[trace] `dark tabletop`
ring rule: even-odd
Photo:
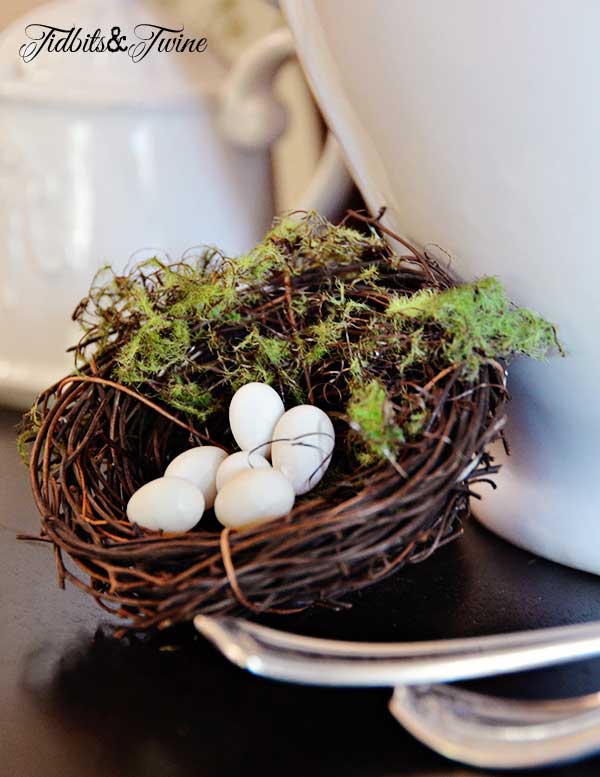
[[[111,638],[103,612],[76,590],[56,588],[51,553],[46,545],[16,541],[16,532],[37,532],[37,517],[29,493],[25,470],[14,450],[15,414],[0,410],[0,774],[9,777],[217,777],[247,775],[287,777],[392,777],[396,775],[453,777],[483,774],[454,765],[429,751],[404,732],[385,709],[390,691],[305,688],[265,681],[232,667],[188,627],[156,639],[116,641]],[[472,521],[462,539],[445,548],[434,557],[357,596],[352,610],[336,613],[320,610],[276,622],[284,628],[309,634],[364,640],[399,640],[474,635],[600,619],[600,579],[546,562],[501,541]],[[589,661],[558,669],[505,678],[477,686],[500,694],[536,697],[578,694],[600,689],[600,661]],[[545,772],[550,775],[597,775],[600,771],[600,757]]]

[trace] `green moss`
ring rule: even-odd
[[[279,338],[261,336],[259,347],[260,357],[271,364],[276,365],[282,365],[284,361],[290,358],[291,347],[289,343]]]
[[[336,316],[330,316],[326,319],[318,322],[307,329],[307,339],[308,348],[305,353],[305,361],[309,366],[323,359],[323,357],[333,349],[343,335],[345,328],[345,324],[343,320],[338,320]]]
[[[357,383],[362,381],[364,374],[365,366],[360,356],[355,355],[351,358],[349,368],[350,374],[354,382]]]
[[[304,316],[308,309],[310,304],[309,295],[303,291],[298,292],[300,293],[295,293],[292,299],[291,305],[292,311],[296,314],[300,316]]]
[[[341,226],[333,228],[324,220],[311,213],[301,219],[290,217],[282,218],[267,235],[260,245],[259,252],[264,252],[275,247],[275,254],[284,247],[293,249],[294,259],[289,265],[292,270],[298,272],[302,271],[304,266],[301,258],[310,256],[311,260],[319,264],[341,263],[348,264],[362,261],[365,249],[386,251],[385,241],[375,233],[367,236],[349,227]]]
[[[373,312],[367,305],[360,301],[347,296],[346,284],[338,279],[335,288],[335,292],[326,295],[323,308],[331,310],[328,315],[305,329],[305,336],[307,346],[304,350],[304,361],[310,366],[320,361],[338,350],[342,338],[347,338],[348,328],[352,326],[354,318],[364,312],[369,315]]]
[[[379,269],[374,265],[369,265],[361,269],[354,283],[355,284],[363,284],[371,286],[371,285],[376,286],[376,282],[378,281],[380,276]]]
[[[230,370],[226,370],[227,379],[231,386],[237,388],[245,382],[258,381],[274,384],[280,375],[287,375],[290,383],[294,383],[294,372],[297,368],[292,353],[292,344],[281,337],[266,336],[261,334],[255,325],[249,332],[232,350],[233,360]]]
[[[214,397],[212,393],[202,388],[195,383],[189,383],[184,381],[180,376],[176,376],[168,385],[163,395],[163,399],[172,407],[185,413],[203,422],[220,406],[220,402]]]
[[[465,374],[474,379],[484,361],[496,358],[506,358],[515,354],[541,359],[551,350],[560,348],[553,325],[527,309],[516,307],[509,301],[501,284],[495,277],[485,277],[473,283],[451,288],[439,293],[428,290],[421,291],[409,297],[395,297],[389,304],[386,312],[389,317],[400,317],[406,320],[422,322],[429,320],[434,322],[442,328],[444,335],[442,350],[444,357],[449,364],[462,364]]]
[[[335,286],[335,292],[326,296],[327,303],[335,309],[339,317],[347,322],[354,315],[364,311],[370,311],[369,306],[362,302],[348,296],[347,291],[347,284],[337,278]]]
[[[407,438],[410,439],[415,439],[422,433],[429,419],[430,415],[429,411],[425,408],[420,408],[411,413],[407,421],[402,426]]]
[[[261,242],[246,254],[233,261],[220,256],[214,248],[203,251],[195,264],[180,263],[170,266],[154,258],[143,263],[127,276],[114,275],[108,267],[98,274],[87,299],[83,301],[78,312],[78,320],[93,339],[99,353],[110,347],[118,328],[125,341],[119,346],[115,378],[126,384],[139,384],[162,376],[185,362],[193,346],[204,343],[215,353],[231,386],[238,384],[241,373],[235,374],[238,365],[245,375],[272,381],[282,377],[281,370],[289,376],[296,392],[298,367],[288,365],[290,351],[288,343],[264,333],[250,332],[239,348],[213,331],[210,324],[243,324],[242,307],[250,308],[261,303],[263,285],[275,272],[300,273],[309,261],[316,266],[337,262],[343,264],[358,262],[365,251],[386,248],[378,236],[366,236],[346,227],[336,228],[314,214],[309,214],[303,219],[285,218],[278,221]],[[307,357],[314,362],[335,344],[332,327],[315,330],[315,351]],[[349,317],[360,304],[345,298],[343,287],[330,300],[332,307],[342,306],[337,318]],[[303,291],[292,298],[292,309],[299,317],[309,313],[310,297]],[[194,404],[186,404],[179,396],[176,407],[194,413]],[[298,338],[297,349],[304,355],[302,341]],[[240,365],[226,352],[238,354]],[[333,325],[336,332],[342,332],[343,324]],[[250,363],[251,358],[258,360],[256,367]]]
[[[404,434],[396,423],[396,414],[393,404],[389,399],[383,385],[378,380],[373,380],[364,385],[354,385],[347,407],[347,412],[352,428],[359,433],[361,438],[367,444],[367,451],[380,457],[395,458],[395,451],[398,445],[404,442]]]
[[[121,349],[117,359],[116,378],[125,383],[141,382],[162,373],[183,360],[190,346],[190,337],[188,325],[184,319],[170,320],[158,314],[150,313],[140,325],[137,331]]]
[[[41,422],[37,401],[28,412],[24,416],[18,428],[18,434],[16,444],[18,454],[25,465],[29,467],[29,462],[30,448],[41,426]]]
[[[235,351],[243,350],[250,351],[255,359],[263,363],[276,366],[281,365],[290,355],[290,344],[285,340],[281,338],[263,336],[259,332],[257,328],[253,328],[247,336],[236,346]]]
[[[270,369],[261,364],[240,364],[236,371],[229,377],[228,381],[232,391],[236,391],[240,387],[249,382],[263,382],[271,385],[276,383],[277,374],[275,370]]]
[[[220,284],[207,282],[199,284],[197,274],[186,272],[177,280],[178,273],[171,273],[170,284],[166,287],[172,290],[177,297],[177,301],[170,306],[169,312],[172,317],[181,318],[188,316],[196,316],[200,318],[215,319],[235,310],[237,299],[235,288],[228,284]]]
[[[432,309],[432,300],[436,297],[436,292],[432,289],[424,289],[412,295],[395,296],[391,298],[386,310],[386,314],[391,317],[417,318],[430,317]]]
[[[116,360],[113,377],[204,423],[220,405],[220,400],[250,380],[272,384],[291,402],[309,402],[312,391],[329,391],[329,397],[351,396],[346,411],[363,444],[357,445],[356,456],[360,464],[385,456],[392,460],[402,443],[421,434],[429,416],[425,405],[415,404],[415,391],[399,388],[391,401],[384,386],[409,384],[451,364],[462,364],[465,379],[474,379],[485,360],[520,353],[539,358],[557,344],[552,326],[533,313],[510,305],[499,282],[492,278],[442,291],[428,289],[408,296],[394,295],[390,288],[412,288],[415,276],[399,280],[398,261],[381,237],[331,225],[313,212],[301,218],[282,218],[256,247],[233,261],[209,247],[192,262],[166,265],[154,257],[122,277],[104,269],[75,314],[84,330],[80,355],[89,348],[97,359]]]
[[[424,336],[424,331],[422,327],[415,330],[410,334],[408,351],[403,344],[399,350],[398,359],[396,363],[396,367],[400,375],[404,375],[407,370],[416,365],[421,364],[427,359],[429,355],[427,345]]]

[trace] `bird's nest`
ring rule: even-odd
[[[125,276],[101,277],[75,313],[85,331],[77,350],[79,370],[43,393],[27,418],[22,442],[26,445],[33,493],[42,521],[41,539],[53,545],[60,585],[68,580],[135,629],[163,628],[197,614],[239,611],[288,613],[317,604],[336,605],[348,594],[382,579],[407,564],[422,561],[458,535],[470,509],[471,485],[491,477],[497,469],[485,449],[502,429],[506,396],[503,357],[514,351],[544,351],[554,336],[551,326],[508,303],[496,281],[457,288],[446,270],[422,255],[398,256],[371,225],[359,232],[310,215],[299,221],[282,220],[252,253],[231,262],[208,250],[193,264],[146,263]],[[221,528],[210,513],[189,533],[165,535],[141,529],[127,520],[125,507],[134,490],[163,473],[170,460],[187,447],[208,443],[234,447],[227,421],[228,402],[235,389],[250,379],[270,382],[289,405],[312,402],[331,416],[337,435],[332,465],[319,487],[299,500],[286,518],[237,532]]]

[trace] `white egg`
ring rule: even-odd
[[[334,428],[329,418],[321,409],[311,405],[302,405],[290,409],[281,417],[274,429],[273,438],[280,441],[274,442],[272,446],[272,460],[273,468],[279,470],[292,484],[296,495],[301,495],[311,490],[322,478],[330,462],[335,440]]]
[[[275,390],[267,384],[256,382],[251,382],[238,389],[232,398],[229,409],[229,422],[232,433],[237,443],[242,450],[252,450],[264,444],[259,451],[265,458],[269,458],[271,446],[267,443],[272,439],[274,426],[283,414],[285,410],[282,400]]]
[[[279,472],[269,467],[244,471],[238,474],[226,483],[217,495],[214,507],[216,516],[223,525],[231,528],[240,529],[253,524],[263,523],[286,515],[293,507],[295,499],[294,491],[289,481]]]
[[[220,491],[227,481],[241,472],[248,470],[262,468],[269,468],[271,465],[263,456],[256,452],[251,453],[247,451],[239,451],[228,456],[220,465],[216,474],[216,485],[217,491]]]
[[[150,530],[162,530],[166,532],[184,532],[189,530],[197,524],[202,516],[205,508],[205,501],[202,491],[188,480],[172,477],[164,477],[153,480],[144,485],[131,496],[127,506],[127,515],[130,521]]]
[[[166,477],[176,477],[188,480],[198,487],[204,494],[206,509],[212,508],[217,491],[216,480],[216,474],[219,467],[227,457],[227,452],[215,446],[200,446],[186,451],[177,456],[169,465],[164,473]]]

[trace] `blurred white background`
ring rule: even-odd
[[[69,315],[87,290],[96,269],[108,262],[119,272],[132,260],[156,254],[178,260],[187,249],[203,244],[216,245],[230,255],[238,255],[260,239],[277,213],[313,202],[304,196],[317,178],[322,192],[341,171],[318,165],[325,142],[324,126],[296,60],[286,55],[286,31],[277,5],[266,0],[53,0],[8,0],[0,4],[0,266],[0,404],[26,407],[39,391],[69,372],[73,361],[64,351],[77,340],[77,330]],[[151,52],[141,63],[133,63],[126,54],[42,53],[27,64],[17,54],[26,37],[25,26],[33,23],[83,27],[84,33],[99,28],[106,34],[117,24],[132,38],[135,24],[156,23],[174,27],[184,24],[186,36],[209,39],[207,51],[197,55]],[[222,101],[234,67],[242,70],[241,88],[229,127],[222,120]],[[261,140],[252,140],[262,123],[273,123]]]
[[[26,13],[41,4],[40,0],[5,0],[0,6],[0,29],[5,28],[8,24],[21,15]]]

